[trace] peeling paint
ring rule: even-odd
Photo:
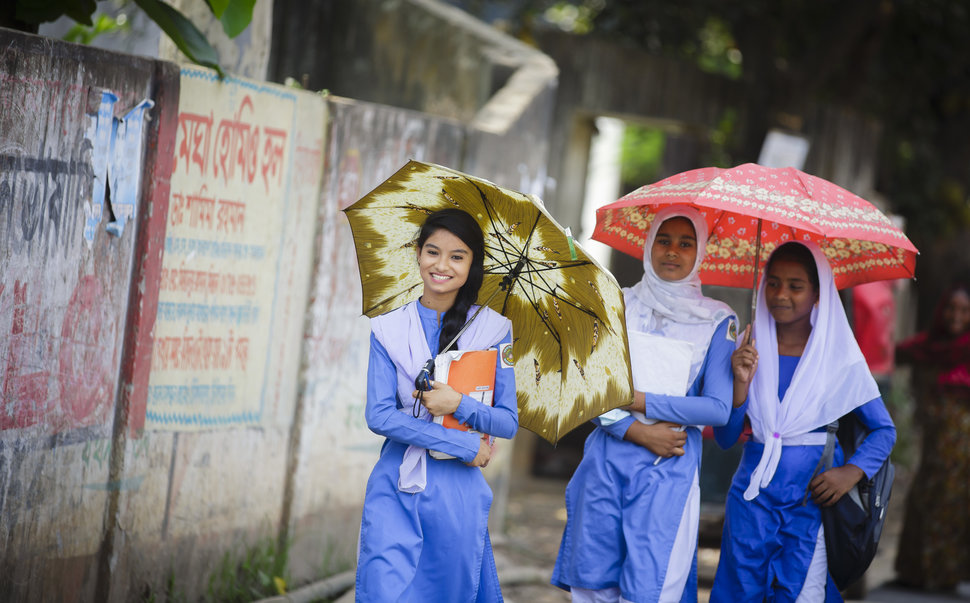
[[[114,107],[119,98],[113,93],[106,90],[102,92],[98,113],[90,117],[86,138],[91,141],[94,183],[91,199],[85,206],[84,238],[90,250],[93,244],[97,227],[102,222],[105,205],[109,207],[115,219],[106,225],[107,232],[118,237],[122,236],[126,222],[135,218],[142,170],[141,165],[143,135],[146,112],[154,106],[153,100],[144,99],[120,119],[114,118]]]

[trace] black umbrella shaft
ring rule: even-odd
[[[526,256],[521,256],[516,264],[510,272],[503,277],[500,286],[500,288],[510,294],[511,289],[525,264],[526,260]]]

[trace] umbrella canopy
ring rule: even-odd
[[[710,227],[707,253],[699,273],[704,284],[750,288],[756,282],[758,268],[778,245],[791,240],[811,240],[818,244],[829,260],[839,289],[871,281],[913,277],[917,250],[905,235],[871,203],[828,181],[792,168],[770,168],[754,164],[744,164],[730,169],[711,167],[691,170],[642,187],[597,210],[597,223],[592,238],[635,257],[642,258],[646,234],[658,209],[671,204],[690,204],[703,213]]]
[[[520,425],[553,443],[576,426],[618,406],[629,404],[633,396],[622,293],[614,278],[583,251],[534,198],[438,165],[412,161],[345,211],[353,231],[362,284],[364,314],[373,318],[418,298],[424,289],[416,259],[416,239],[426,217],[436,210],[458,207],[477,219],[485,236],[485,277],[478,300],[511,319],[513,327],[516,384]]]

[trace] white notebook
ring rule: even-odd
[[[659,394],[683,396],[687,393],[693,348],[693,343],[633,330],[628,330],[632,373],[634,388],[639,391]],[[630,413],[642,422],[649,424],[657,422],[639,412]]]

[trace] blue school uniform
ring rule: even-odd
[[[685,455],[661,459],[642,446],[622,439],[634,419],[631,415],[607,426],[596,419],[597,426],[586,440],[583,458],[566,489],[567,522],[552,578],[552,584],[567,590],[573,587],[595,590],[619,587],[623,598],[636,603],[658,601],[669,565],[674,542],[691,488],[695,485],[701,457],[702,437],[698,425],[722,425],[729,417],[733,388],[730,360],[735,345],[729,329],[734,319],[730,317],[720,322],[715,330],[699,373],[685,396],[671,396],[646,393],[645,416],[687,425]],[[681,601],[697,601],[696,557],[674,561],[692,566]]]
[[[820,509],[809,496],[804,505],[806,489],[824,448],[820,445],[801,445],[783,446],[779,463],[772,479],[753,500],[745,500],[743,496],[764,449],[764,444],[750,440],[745,442],[741,461],[732,481],[727,499],[720,557],[710,601],[714,603],[773,602],[795,601],[802,589],[815,548],[821,520]],[[872,431],[848,462],[857,466],[870,478],[890,454],[896,436],[895,427],[881,398],[876,398],[852,411]],[[730,447],[741,436],[747,407],[747,402],[733,410],[726,425],[714,428],[715,439],[724,448]],[[782,400],[790,384],[800,358],[779,355],[778,399]],[[830,578],[826,587],[826,602],[842,601]],[[844,465],[843,450],[836,444],[833,466]],[[825,432],[825,426],[820,426],[816,431]]]
[[[479,468],[467,466],[478,453],[480,436],[451,429],[411,416],[412,398],[400,400],[398,370],[384,345],[372,334],[368,374],[367,422],[372,431],[386,437],[378,460],[368,480],[362,520],[356,586],[357,601],[390,602],[462,601],[493,602],[502,598],[486,524],[493,495]],[[513,368],[502,364],[501,355],[497,361],[494,409],[465,396],[454,414],[456,419],[481,432],[503,438],[512,438],[518,426]],[[423,490],[410,494],[399,489],[399,470],[409,445],[445,452],[458,458],[438,461],[426,453],[426,484]],[[428,349],[436,350],[440,331],[437,313],[415,302]],[[504,337],[498,334],[496,344],[511,343],[511,332],[506,329]],[[410,345],[407,341],[394,341],[392,345]],[[407,321],[406,312],[396,318]]]

